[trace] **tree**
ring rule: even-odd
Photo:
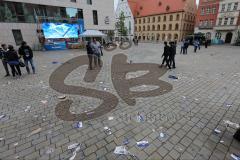
[[[119,17],[119,21],[117,22],[118,34],[121,36],[126,36],[128,32],[126,27],[125,26],[125,19],[124,12],[121,12],[120,16]]]

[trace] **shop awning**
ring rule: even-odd
[[[81,34],[80,33],[80,37],[105,37],[106,35],[100,31],[96,30],[87,30]]]

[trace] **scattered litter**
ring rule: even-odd
[[[107,91],[107,88],[102,89],[105,91]]]
[[[41,103],[45,104],[49,101],[46,100],[41,100]]]
[[[223,139],[222,141],[221,139],[220,143],[224,143]]]
[[[220,134],[221,132],[219,129],[215,129],[214,131],[216,134]]]
[[[31,106],[27,106],[25,110],[23,111],[28,112],[30,110]]]
[[[15,146],[19,145],[18,144],[18,141],[17,143],[12,144]]]
[[[163,132],[160,132],[159,135],[159,140],[163,142],[165,142],[168,138],[167,134]]]
[[[178,77],[171,75],[169,75],[168,78],[172,79],[176,79],[174,80],[178,79]]]
[[[199,101],[199,99],[195,98],[195,101]]]
[[[138,123],[143,122],[144,122],[144,117],[140,114],[138,112],[137,118],[137,122],[140,122]]]
[[[114,154],[121,155],[127,155],[128,153],[128,152],[125,147],[126,146],[117,146],[114,151]]]
[[[60,62],[54,61],[53,60],[52,64],[58,64]]]
[[[100,82],[98,83],[103,84],[105,82]]]
[[[114,119],[114,117],[110,116],[112,117],[108,117],[109,122],[110,121]]]
[[[40,132],[42,129],[43,128],[39,128],[35,130],[30,133],[27,137],[29,137]]]
[[[78,151],[80,150],[80,146],[77,146],[73,152],[73,155],[68,159],[70,160],[74,160],[76,156]]]
[[[137,146],[141,148],[144,148],[149,146],[149,142],[147,141],[139,141],[138,143],[137,141]]]
[[[7,116],[5,115],[0,115],[0,120],[1,120]]]
[[[104,126],[104,131],[107,135],[111,135],[112,133],[110,128],[106,126],[105,128]]]
[[[186,97],[184,96],[181,97],[184,99],[186,99]]]
[[[75,128],[82,128],[83,127],[83,123],[80,121],[76,123],[74,127]]]
[[[3,136],[2,138],[1,136],[0,141],[4,140]]]
[[[240,156],[239,156],[235,154],[231,154],[231,157],[235,160],[240,160]]]
[[[67,97],[64,95],[60,95],[62,96],[58,96],[58,99],[65,99]]]
[[[129,139],[127,138],[126,137],[123,141],[124,146],[125,145],[129,144]]]
[[[232,107],[234,105],[226,103],[225,106],[228,107]]]
[[[240,128],[240,125],[236,123],[232,122],[228,120],[223,120],[225,125],[227,125],[227,127],[230,126],[232,126],[236,128],[236,129]]]
[[[76,148],[81,145],[79,143],[75,143],[73,144],[72,144],[68,146],[68,150],[71,150]]]
[[[45,153],[48,154],[50,154],[54,152],[54,148],[48,148]]]

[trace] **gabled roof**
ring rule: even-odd
[[[193,8],[193,10],[196,10],[196,5],[195,0],[128,0],[130,7],[135,18],[136,17],[142,17],[151,15],[155,15],[159,14],[177,12],[187,10],[189,9],[189,6]]]

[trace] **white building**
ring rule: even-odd
[[[85,29],[93,29],[100,30],[106,32],[110,31],[114,31],[115,27],[115,20],[113,16],[114,14],[114,4],[113,0],[10,0],[6,1],[2,0],[0,2],[0,43],[13,44],[11,45],[18,46],[23,39],[31,46],[38,45],[39,41],[37,34],[37,29],[39,29],[39,16],[46,21],[60,19],[67,18],[71,20],[84,19]]]
[[[119,19],[119,17],[123,11],[125,18],[125,27],[127,28],[128,32],[128,36],[132,38],[134,34],[134,18],[129,5],[128,2],[128,0],[119,0],[115,13],[116,23]],[[118,36],[118,32],[116,31],[115,30],[115,35]]]
[[[239,16],[240,8],[240,0],[221,0],[220,2],[219,11],[217,19],[216,25],[214,28],[216,32],[216,34],[220,39],[226,43],[231,43],[232,45],[235,41],[236,40],[237,30],[240,29],[239,27],[239,23],[240,15]]]

